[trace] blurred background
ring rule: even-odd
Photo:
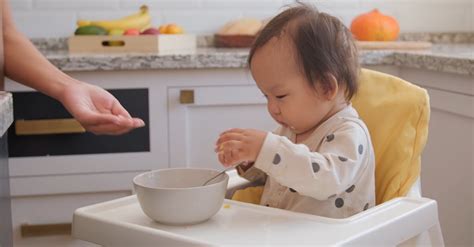
[[[241,17],[267,18],[277,14],[283,5],[295,2],[287,0],[151,0],[139,1],[130,0],[11,0],[11,4],[15,21],[20,30],[30,37],[67,37],[76,29],[76,19],[112,19],[122,17],[136,10],[141,4],[147,4],[150,8],[153,23],[179,23],[190,33],[208,34],[215,33],[225,22]],[[314,4],[321,10],[341,18],[347,26],[355,16],[369,11],[375,8],[386,14],[394,17],[399,21],[401,32],[430,32],[473,31],[473,0],[317,0],[315,1],[306,1]]]
[[[247,65],[248,49],[265,20],[274,16],[294,1],[283,0],[9,0],[15,24],[53,65],[72,77],[104,88],[117,97],[133,116],[141,117],[147,126],[121,136],[97,136],[85,131],[64,133],[52,127],[47,134],[20,133],[15,124],[27,120],[71,119],[70,115],[57,101],[6,77],[4,90],[11,93],[9,106],[0,108],[0,113],[12,119],[11,126],[7,117],[0,118],[0,168],[9,168],[0,171],[0,197],[12,208],[2,209],[10,223],[0,220],[0,235],[11,237],[14,246],[97,246],[71,237],[72,215],[77,208],[131,195],[133,177],[143,172],[161,168],[190,167],[222,169],[214,153],[214,142],[221,131],[235,127],[271,130],[277,125],[268,114],[265,100],[249,73]],[[373,46],[363,48],[362,38],[357,36],[362,67],[396,76],[426,89],[430,95],[431,113],[428,141],[422,155],[421,178],[422,195],[437,202],[441,226],[446,246],[474,246],[474,0],[312,0],[307,2],[339,18],[349,27],[356,16],[365,15],[361,24],[362,34],[377,36],[381,28],[385,30],[384,40],[368,40]],[[85,28],[78,24],[78,20],[106,20]],[[366,27],[371,20],[383,20],[393,24]],[[129,23],[145,19],[147,25],[131,28]],[[375,9],[387,16],[367,14]],[[136,15],[134,21],[121,19],[132,14]],[[148,12],[138,9],[144,4],[148,6]],[[4,96],[9,94],[0,93],[0,104]],[[102,28],[105,22],[110,28]]]

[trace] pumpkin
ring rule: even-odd
[[[370,12],[358,16],[351,22],[351,31],[357,40],[364,41],[395,41],[398,37],[400,28],[398,23],[396,19],[390,16],[385,15],[381,13],[378,9],[375,9]]]

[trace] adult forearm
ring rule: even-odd
[[[58,69],[47,60],[25,36],[18,32],[13,28],[5,30],[4,38],[5,58],[5,73],[7,77],[33,88],[59,100],[65,86],[70,83],[77,83],[78,81],[70,77]]]

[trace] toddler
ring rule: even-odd
[[[223,132],[217,140],[216,147],[219,161],[225,166],[238,164],[237,169],[241,176],[252,181],[261,180],[265,183],[260,203],[262,205],[334,218],[344,218],[365,210],[375,204],[374,166],[375,162],[370,136],[366,126],[351,105],[350,100],[357,90],[357,78],[359,71],[357,51],[350,31],[336,18],[306,5],[301,4],[286,10],[272,19],[261,31],[251,48],[248,60],[252,75],[258,87],[267,99],[267,108],[274,120],[281,126],[272,133],[250,129],[233,129]]]

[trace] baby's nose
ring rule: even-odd
[[[269,101],[268,106],[268,112],[269,110],[270,114],[275,115],[279,115],[281,113],[280,109],[277,104],[273,103],[270,103]]]

